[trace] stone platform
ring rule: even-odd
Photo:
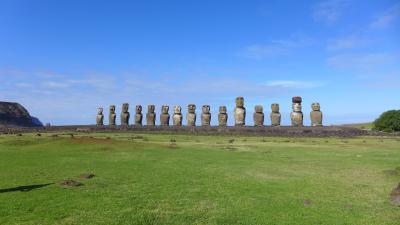
[[[43,133],[48,132],[111,132],[117,131],[120,132],[141,132],[145,133],[149,132],[154,133],[181,134],[221,135],[232,135],[255,136],[270,136],[293,137],[349,137],[371,135],[377,134],[369,131],[356,128],[337,126],[315,127],[299,127],[283,126],[277,127],[267,126],[263,127],[243,126],[228,126],[224,127],[220,126],[196,126],[196,127],[180,126],[100,126],[90,125],[86,126],[80,125],[78,126],[59,126],[28,128],[12,128],[0,127],[0,133],[12,133],[39,132]]]

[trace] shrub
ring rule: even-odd
[[[400,131],[400,110],[389,110],[391,111],[387,111],[381,114],[379,118],[374,121],[374,129],[387,132]]]

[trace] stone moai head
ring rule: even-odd
[[[301,112],[302,111],[302,107],[300,103],[293,103],[292,108],[294,112]]]
[[[99,108],[98,109],[98,115],[102,115],[103,113],[103,108],[101,107]]]
[[[242,97],[237,97],[235,101],[236,103],[236,107],[240,107],[240,108],[244,107],[244,98]]]
[[[109,108],[109,113],[111,114],[115,114],[115,107],[116,109],[115,105],[111,105]]]
[[[174,114],[181,114],[181,106],[174,106]]]
[[[271,108],[272,112],[277,113],[279,112],[279,104],[275,103],[273,103],[272,105],[271,103]]]
[[[147,109],[148,107],[148,113],[154,113],[155,109],[155,105],[148,105]]]
[[[188,107],[188,113],[195,113],[196,107],[196,105],[194,104],[189,104]]]
[[[206,114],[210,113],[210,106],[208,105],[203,105],[202,108],[202,113]]]
[[[122,111],[123,113],[127,113],[129,109],[129,104],[127,103],[123,103],[122,107]]]
[[[142,110],[142,106],[140,105],[136,105],[136,114],[141,114]]]
[[[311,107],[313,111],[320,111],[320,104],[318,103],[312,103]]]
[[[164,114],[168,114],[169,110],[169,106],[165,105],[163,105],[161,109],[163,115]]]
[[[256,105],[255,108],[255,112],[258,113],[263,113],[263,107],[260,105]]]
[[[227,110],[226,106],[220,106],[219,109],[219,113],[224,114],[228,113],[227,112]]]

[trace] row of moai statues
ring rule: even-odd
[[[292,111],[290,115],[292,126],[303,126],[302,98],[297,96],[292,98]],[[246,110],[244,106],[244,97],[236,97],[236,106],[234,110],[234,116],[235,126],[245,126]],[[311,126],[322,126],[322,114],[319,103],[312,103],[310,116],[311,120]],[[280,126],[281,122],[281,115],[279,111],[279,104],[273,103],[271,106],[270,120],[272,126]],[[254,115],[253,113],[254,126],[264,126],[264,119],[263,106],[259,105],[256,105]],[[196,105],[192,104],[188,104],[188,113],[186,114],[187,126],[196,126]],[[211,120],[210,105],[202,105],[201,122],[201,126],[210,126]],[[169,106],[165,105],[161,106],[160,125],[162,126],[170,126],[170,121]],[[148,105],[146,116],[146,125],[151,126],[155,126],[156,116],[155,109],[155,105]],[[128,126],[130,117],[129,108],[129,104],[125,102],[122,106],[122,111],[120,117],[122,127],[123,126]],[[183,118],[180,106],[174,106],[172,121],[174,126],[182,126],[182,122]],[[219,109],[218,120],[219,126],[227,126],[228,115],[226,106],[220,106]],[[135,126],[142,126],[143,117],[141,105],[137,105],[135,115]],[[113,104],[109,109],[109,125],[114,126],[116,125],[116,118],[115,107]],[[99,108],[96,120],[96,125],[104,125],[104,121],[103,108]]]

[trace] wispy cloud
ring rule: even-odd
[[[312,39],[304,35],[293,35],[287,39],[283,39],[273,40],[268,43],[264,44],[259,44],[251,45],[247,46],[242,49],[236,54],[237,56],[252,59],[261,59],[273,57],[277,57],[290,54],[294,49],[304,47],[309,45],[313,43]]]
[[[372,40],[368,39],[365,37],[361,35],[349,35],[351,36],[342,37],[332,40],[329,41],[327,46],[327,50],[332,51],[346,50],[363,47],[368,45],[368,44],[372,42]]]
[[[266,83],[267,86],[274,87],[291,88],[302,89],[315,88],[320,87],[324,85],[322,82],[308,81],[287,80],[278,80],[276,81],[270,81]]]
[[[338,20],[342,14],[342,11],[344,7],[348,5],[349,2],[346,0],[326,0],[328,1],[323,1],[316,5],[313,10],[312,15],[314,20],[319,22],[332,23]]]
[[[366,53],[364,54],[340,54],[332,56],[327,59],[327,64],[333,67],[343,69],[357,69],[366,70],[370,69],[374,67],[380,66],[392,63],[396,57],[390,54],[380,53]]]
[[[386,28],[390,26],[394,21],[400,17],[400,3],[398,3],[394,5],[387,10],[376,18],[370,25],[371,28],[377,29],[382,28]]]

